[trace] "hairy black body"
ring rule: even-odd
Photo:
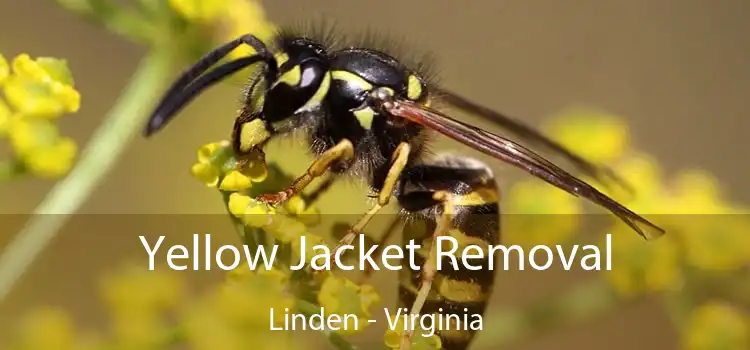
[[[265,120],[267,129],[272,136],[301,133],[307,136],[311,153],[318,156],[344,139],[351,141],[354,149],[354,158],[346,164],[337,163],[332,167],[333,171],[360,178],[370,179],[371,189],[377,192],[382,189],[392,156],[399,144],[406,142],[411,145],[409,164],[420,162],[423,158],[429,131],[419,124],[373,112],[371,116],[357,117],[356,113],[370,113],[367,98],[373,87],[384,87],[392,90],[397,97],[407,98],[409,94],[409,80],[412,79],[412,88],[420,91],[414,100],[424,102],[429,98],[426,73],[405,67],[397,59],[375,49],[352,47],[332,51],[317,40],[284,33],[277,40],[278,51],[288,53],[289,57],[279,67],[280,75],[300,66],[301,83],[295,86],[280,84],[268,90],[262,110],[254,110],[254,101],[257,97],[256,91],[248,91],[242,112],[235,124],[234,149],[239,155],[244,152],[241,138],[236,135],[243,125],[259,116]],[[328,75],[330,81],[325,98],[309,103]]]

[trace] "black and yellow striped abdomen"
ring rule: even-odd
[[[490,171],[478,162],[466,158],[452,157],[438,160],[406,175],[400,202],[406,211],[420,213],[410,217],[405,226],[403,235],[405,243],[412,239],[422,247],[417,253],[414,261],[416,266],[425,266],[433,241],[433,235],[442,216],[447,212],[452,212],[447,230],[442,234],[452,237],[457,244],[455,261],[446,255],[441,258],[441,267],[437,272],[430,292],[420,314],[441,314],[433,318],[443,324],[434,323],[445,350],[466,349],[476,334],[468,324],[477,319],[476,315],[483,317],[495,281],[494,272],[489,270],[488,250],[490,245],[497,245],[500,237],[500,224],[499,191]],[[422,269],[416,271],[406,268],[400,273],[399,298],[401,307],[409,308],[413,305],[422,282]],[[461,255],[465,247],[470,245],[480,247],[484,257],[465,260],[471,266],[482,266],[482,269],[468,269]],[[428,201],[428,193],[448,192],[451,201]],[[441,247],[444,253],[453,249],[453,242],[444,240]],[[472,250],[470,255],[475,256],[478,251]]]

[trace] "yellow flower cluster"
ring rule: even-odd
[[[662,215],[650,215],[651,219],[664,227],[668,231],[667,235],[656,241],[632,241],[619,222],[614,229],[613,249],[619,253],[612,260],[618,266],[611,271],[612,275],[622,275],[611,279],[622,281],[629,275],[631,279],[644,279],[643,269],[649,265],[650,273],[662,276],[662,281],[652,281],[650,290],[655,291],[667,289],[670,283],[681,281],[678,277],[682,265],[705,271],[731,271],[739,269],[750,263],[750,239],[747,235],[750,223],[745,215],[735,215],[740,209],[729,204],[720,195],[715,179],[705,172],[691,171],[683,172],[667,182],[662,181],[655,162],[645,156],[637,156],[622,163],[619,169],[627,170],[620,172],[633,178],[638,198],[625,203],[637,212]],[[634,261],[633,256],[638,256],[643,259],[638,266],[629,263]],[[631,280],[634,285],[642,284]]]
[[[620,226],[613,233],[612,257],[613,265],[612,271],[605,274],[605,278],[617,292],[624,296],[630,297],[645,292],[660,292],[673,289],[679,286],[682,279],[680,270],[679,245],[672,237],[667,237],[647,243],[640,237],[627,228]]]
[[[331,274],[330,273],[321,286],[318,296],[318,303],[325,308],[327,313],[342,315],[349,314],[356,315],[359,319],[358,323],[359,327],[349,324],[345,327],[342,327],[339,333],[350,334],[361,331],[370,324],[368,321],[372,316],[371,309],[380,302],[380,297],[373,286],[367,285],[358,285],[351,281],[345,278]]]
[[[304,235],[306,239],[305,254],[308,261],[320,251],[312,250],[315,245],[326,245],[325,238],[309,232],[308,228],[318,222],[319,214],[315,208],[309,207],[301,197],[295,196],[286,201],[282,207],[284,215],[278,215],[277,208],[269,206],[254,199],[251,193],[255,183],[263,183],[268,177],[268,169],[261,154],[244,157],[240,163],[233,157],[229,142],[217,142],[202,146],[198,152],[198,161],[191,169],[194,176],[209,186],[218,188],[228,194],[227,207],[230,213],[248,227],[261,229],[280,244],[280,249],[290,249],[296,262],[303,253],[300,238]],[[368,285],[358,285],[347,279],[337,276],[329,271],[315,275],[314,280],[320,283],[317,293],[317,300],[320,306],[325,308],[327,314],[353,314],[359,317],[358,328],[351,325],[341,328],[337,333],[348,334],[360,331],[367,326],[371,308],[379,302],[379,296],[373,287]],[[288,281],[288,270],[284,275],[277,271],[273,274],[282,285]],[[311,284],[311,289],[305,293],[315,292],[316,286]],[[243,272],[235,272],[232,276],[239,276]],[[262,305],[270,305],[266,301]]]
[[[238,164],[237,160],[232,157],[230,144],[227,140],[220,142],[215,142],[204,145],[199,148],[197,154],[198,161],[191,168],[191,173],[198,179],[210,187],[218,187],[220,190],[232,192],[246,190],[251,188],[253,183],[261,182],[265,180],[268,174],[268,170],[262,159],[250,159],[242,165]]]
[[[684,333],[684,346],[686,350],[712,350],[716,349],[737,350],[746,349],[750,348],[750,321],[742,312],[730,305],[718,301],[714,301],[702,305],[693,310],[688,323],[688,327]]]
[[[73,80],[65,60],[45,57],[33,59],[27,54],[19,54],[10,63],[0,54],[0,87],[3,93],[4,99],[0,98],[0,137],[7,138],[14,153],[14,159],[6,161],[13,165],[7,172],[6,177],[26,173],[45,178],[55,178],[65,175],[73,165],[77,151],[76,143],[70,138],[61,135],[56,122],[60,116],[78,111],[80,107],[80,95],[73,86]]]
[[[145,268],[128,267],[117,272],[104,280],[102,289],[103,295],[112,317],[111,330],[108,334],[91,332],[87,333],[78,331],[69,315],[58,309],[46,307],[33,311],[24,318],[19,331],[11,341],[9,349],[20,350],[65,349],[74,350],[88,350],[108,348],[129,349],[164,347],[169,343],[174,326],[169,324],[166,311],[174,310],[183,300],[182,295],[184,288],[180,282],[171,274],[149,271]]]
[[[178,344],[184,344],[193,349],[245,349],[249,343],[262,349],[297,349],[292,338],[272,334],[269,328],[269,307],[281,310],[294,308],[294,299],[285,291],[289,275],[276,269],[255,271],[245,270],[230,273],[227,281],[201,295],[189,297],[185,283],[173,272],[150,271],[142,266],[129,266],[108,276],[103,282],[103,296],[111,316],[110,332],[86,334],[77,331],[69,316],[60,310],[43,308],[28,315],[11,344],[9,350],[35,350],[58,349],[81,350],[106,349],[166,349]]]
[[[534,179],[518,182],[508,189],[505,199],[503,210],[504,215],[502,236],[506,240],[505,244],[517,244],[526,249],[536,245],[547,245],[564,243],[576,235],[580,222],[580,215],[583,209],[580,201],[566,192],[548,184]]]
[[[163,346],[167,343],[174,326],[167,321],[167,315],[177,309],[186,300],[185,287],[180,279],[173,272],[161,271],[150,271],[143,266],[126,266],[105,277],[102,283],[102,295],[110,313],[111,321],[111,335],[107,341],[115,343],[126,349],[149,348]]]
[[[245,156],[241,162],[234,158],[228,141],[205,144],[198,151],[198,162],[191,167],[191,173],[198,179],[210,187],[217,187],[222,191],[230,193],[227,205],[230,212],[249,227],[260,228],[273,235],[273,237],[283,243],[291,243],[298,242],[301,235],[306,234],[309,240],[322,242],[322,238],[307,233],[307,227],[318,222],[319,214],[315,208],[307,207],[303,199],[294,196],[284,203],[283,208],[288,215],[273,216],[278,210],[257,201],[248,194],[252,189],[254,183],[264,182],[268,176],[268,169],[262,154],[258,153]]]
[[[418,322],[414,325],[418,328],[412,331],[414,335],[411,339],[411,349],[418,350],[437,350],[442,349],[442,341],[439,336],[435,335],[427,337],[420,335],[429,333],[421,328],[420,322]],[[403,318],[399,318],[395,328],[387,330],[384,336],[384,342],[388,349],[400,349],[402,340],[406,332],[406,328],[404,323]]]
[[[27,315],[21,320],[19,328],[10,344],[2,344],[8,346],[8,350],[42,350],[53,349],[84,350],[97,349],[98,342],[93,338],[88,339],[77,334],[73,321],[69,315],[58,309],[48,308],[45,307],[35,310]]]
[[[750,221],[743,215],[731,215],[742,212],[741,208],[731,204],[723,197],[714,177],[702,171],[690,170],[681,172],[669,178],[662,174],[658,164],[653,158],[636,150],[630,145],[627,125],[621,118],[602,112],[577,109],[562,114],[553,119],[547,128],[551,135],[563,144],[593,161],[606,164],[614,164],[613,170],[627,180],[635,190],[634,196],[610,187],[601,189],[637,213],[646,215],[649,219],[667,230],[668,234],[660,239],[647,242],[640,238],[618,220],[609,231],[613,234],[613,269],[608,273],[607,280],[611,281],[615,289],[627,295],[643,292],[657,292],[672,288],[682,282],[681,271],[684,265],[707,271],[730,271],[750,264],[750,237],[746,233],[750,227]],[[517,197],[539,202],[540,195],[528,189],[522,183]],[[565,204],[564,209],[570,208],[572,204]]]
[[[287,349],[300,348],[294,346],[294,338],[279,336],[269,330],[269,307],[279,311],[275,316],[283,316],[283,309],[294,309],[295,300],[286,290],[289,278],[288,273],[276,269],[252,271],[245,269],[230,272],[227,282],[187,309],[185,320],[185,331],[187,343],[191,349],[201,350],[226,349],[246,349],[249,343],[254,347],[265,349]],[[274,322],[283,322],[282,318],[276,318]]]
[[[169,0],[170,7],[183,18],[194,23],[204,25],[219,25],[216,40],[220,42],[231,40],[247,33],[251,33],[268,44],[277,29],[266,17],[265,11],[259,1],[249,0]],[[236,58],[246,56],[253,53],[251,48],[243,45],[239,47],[230,54],[230,58]]]

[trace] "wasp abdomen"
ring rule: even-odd
[[[443,343],[443,349],[466,349],[474,336],[476,329],[472,329],[471,323],[484,315],[494,282],[494,272],[489,269],[488,250],[490,245],[498,245],[500,233],[499,191],[490,170],[481,163],[472,159],[448,155],[427,164],[413,167],[403,176],[399,201],[406,211],[421,214],[409,221],[404,229],[404,242],[414,239],[422,247],[415,258],[415,266],[423,266],[427,261],[430,249],[434,243],[439,220],[448,220],[449,224],[439,235],[443,237],[441,247],[442,252],[455,251],[454,257],[444,256],[440,259],[440,266],[435,275],[431,290],[419,314],[435,315],[440,324],[434,326]],[[424,277],[421,270],[417,271],[406,269],[401,274],[399,297],[402,307],[410,307],[414,302]],[[482,257],[472,258],[462,256],[463,246],[474,245],[485,250]],[[447,200],[439,200],[435,193],[448,193]],[[443,216],[452,213],[449,218]]]

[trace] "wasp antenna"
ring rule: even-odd
[[[165,93],[159,104],[151,115],[144,130],[144,136],[148,137],[162,128],[172,119],[179,110],[204,90],[229,75],[256,62],[263,61],[267,64],[266,74],[274,77],[278,69],[276,61],[263,42],[255,36],[247,34],[228,42],[206,54],[193,65],[183,72]],[[248,45],[254,49],[256,54],[235,60],[222,65],[205,75],[200,76],[212,66],[225,57],[233,50],[243,44]]]
[[[149,120],[144,132],[145,136],[149,136],[160,129],[185,106],[209,87],[222,80],[226,77],[252,64],[262,60],[262,57],[256,55],[240,58],[219,66],[208,73],[201,76],[182,90],[172,95],[169,99],[165,99],[154,112]]]

